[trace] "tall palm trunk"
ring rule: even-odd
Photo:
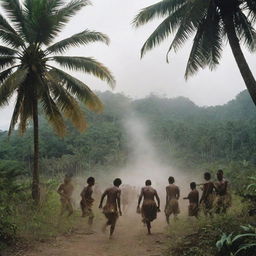
[[[250,95],[255,105],[256,105],[256,81],[245,58],[240,46],[240,43],[236,33],[232,15],[228,15],[223,19],[227,34],[229,43],[233,54],[239,69],[247,88]]]
[[[36,97],[34,97],[33,102],[33,116],[34,136],[34,161],[32,177],[32,196],[33,200],[37,203],[39,203],[40,199],[40,195],[39,176],[39,131],[38,112],[38,103]]]

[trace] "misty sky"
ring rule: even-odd
[[[177,54],[173,53],[170,56],[170,62],[168,65],[165,60],[165,55],[172,38],[150,52],[140,61],[140,49],[143,43],[161,20],[157,20],[138,29],[132,27],[131,22],[140,9],[158,1],[156,0],[131,0],[127,1],[117,0],[91,0],[94,5],[85,8],[75,17],[71,21],[61,35],[59,39],[64,38],[81,31],[87,28],[105,33],[110,37],[111,41],[110,46],[98,43],[75,49],[68,51],[69,55],[75,55],[92,56],[107,66],[113,73],[117,81],[116,87],[114,92],[121,92],[134,98],[139,98],[155,93],[161,96],[171,97],[184,96],[189,98],[199,105],[214,105],[223,104],[233,98],[241,91],[246,89],[230,50],[229,45],[225,49],[221,64],[214,72],[203,70],[186,82],[184,78],[185,66],[191,45],[191,43],[187,44],[184,49]],[[109,89],[107,84],[97,79],[79,74],[74,74],[87,83],[92,89],[103,91]],[[0,110],[0,129],[7,128],[10,118],[12,106]],[[245,52],[248,61],[254,72],[255,69],[255,56],[249,54]]]

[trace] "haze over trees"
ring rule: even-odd
[[[6,46],[0,46],[0,66],[1,70],[0,77],[0,107],[8,105],[11,98],[15,94],[16,101],[9,129],[9,136],[18,122],[21,135],[25,132],[29,122],[33,120],[34,148],[34,157],[32,181],[32,198],[38,202],[40,198],[39,181],[39,109],[54,128],[57,134],[64,136],[66,129],[64,118],[70,119],[76,128],[82,131],[86,128],[85,116],[78,102],[84,103],[88,109],[98,112],[102,110],[102,104],[98,98],[85,83],[79,80],[62,70],[51,65],[55,63],[65,69],[87,73],[99,78],[112,86],[116,83],[111,73],[104,65],[92,58],[76,56],[62,56],[72,47],[77,47],[95,42],[109,43],[109,38],[102,33],[85,29],[81,32],[58,42],[53,42],[65,25],[79,10],[91,3],[86,0],[73,0],[68,2],[61,0],[26,0],[22,2],[18,0],[1,0],[1,6],[7,18],[0,14],[0,24],[1,28],[0,39]]]
[[[252,100],[256,105],[256,82],[242,51],[241,45],[245,45],[251,53],[256,51],[256,32],[254,27],[256,16],[256,2],[253,0],[234,0],[230,1],[208,0],[200,0],[196,1],[184,0],[163,0],[141,10],[134,20],[134,25],[137,27],[144,25],[158,17],[160,17],[164,19],[146,41],[141,50],[141,56],[167,39],[170,34],[175,34],[167,53],[167,62],[169,53],[173,50],[177,51],[183,47],[186,41],[193,37],[193,43],[186,67],[185,76],[186,79],[197,72],[201,68],[209,67],[212,71],[220,62],[223,50],[227,39],[239,69]]]

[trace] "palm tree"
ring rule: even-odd
[[[243,44],[252,52],[256,50],[256,33],[253,26],[256,20],[256,0],[189,0],[162,0],[162,1],[142,9],[134,19],[134,23],[136,27],[143,25],[157,17],[164,17],[162,22],[149,37],[143,46],[141,52],[142,57],[146,52],[162,42],[171,34],[175,34],[167,53],[167,62],[168,60],[168,55],[171,50],[178,51],[190,37],[195,34],[191,51],[187,64],[185,75],[186,79],[197,72],[199,68],[205,68],[207,65],[212,71],[220,62],[221,57],[225,41],[228,41],[242,76],[253,101],[256,105],[256,82],[244,56],[240,45]]]
[[[75,71],[79,71],[93,75],[113,86],[115,82],[113,77],[108,69],[93,58],[72,56],[62,56],[71,47],[85,45],[89,43],[99,41],[108,44],[109,40],[107,36],[102,33],[86,30],[53,44],[53,41],[69,20],[74,15],[85,6],[91,3],[87,0],[72,0],[68,2],[64,0],[0,0],[1,6],[7,15],[7,19],[0,14],[0,38],[4,45],[0,45],[0,67],[2,71],[0,74],[0,107],[7,105],[14,94],[16,95],[16,100],[9,130],[9,136],[18,122],[21,134],[25,132],[27,126],[30,120],[33,120],[34,136],[34,162],[32,180],[32,197],[37,203],[40,199],[39,180],[39,135],[38,108],[40,107],[48,120],[53,126],[57,134],[64,136],[66,130],[65,127],[64,118],[70,119],[75,126],[81,131],[86,128],[86,122],[82,111],[79,105],[79,101],[83,103],[91,110],[98,111],[102,110],[102,104],[95,94],[91,91],[87,85],[59,68],[53,66],[54,62],[64,68]]]

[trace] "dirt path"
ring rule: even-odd
[[[163,219],[159,218],[153,222],[153,234],[150,236],[146,235],[146,229],[142,224],[140,220],[140,216],[130,216],[126,215],[119,218],[113,240],[108,240],[108,234],[103,234],[100,227],[103,223],[104,219],[100,219],[99,223],[94,227],[93,232],[89,232],[89,231],[85,224],[81,220],[81,226],[72,235],[59,237],[53,243],[40,243],[34,250],[25,252],[22,256],[160,256],[166,248],[167,240],[167,236],[165,231]]]

